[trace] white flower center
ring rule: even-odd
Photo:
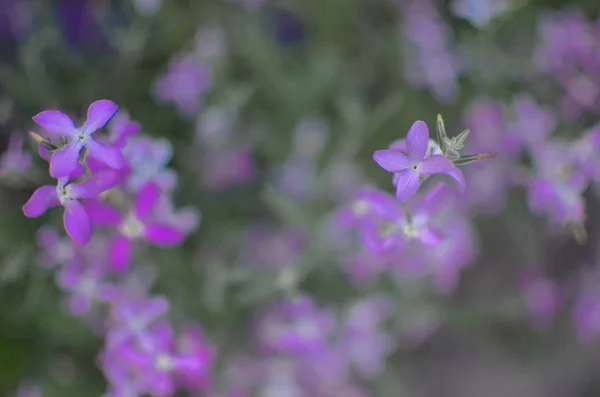
[[[362,216],[366,215],[369,211],[369,204],[367,201],[363,200],[356,200],[352,205],[352,209],[354,213],[358,216]]]
[[[131,239],[136,239],[142,237],[144,233],[144,227],[143,223],[138,220],[133,214],[129,214],[122,223],[120,227],[120,232],[125,236]]]
[[[158,371],[165,372],[171,372],[175,369],[175,365],[172,359],[169,355],[165,354],[160,354],[156,357],[155,362],[155,367]]]

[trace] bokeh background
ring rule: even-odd
[[[105,342],[100,327],[111,311],[104,306],[85,315],[75,315],[65,302],[70,293],[56,281],[64,263],[46,267],[49,255],[58,261],[77,249],[68,244],[45,244],[39,233],[52,224],[64,236],[58,212],[28,220],[20,210],[36,187],[52,181],[28,131],[43,132],[30,118],[43,110],[58,109],[81,121],[93,100],[109,99],[120,105],[119,115],[137,122],[154,151],[140,153],[136,163],[142,180],[166,172],[178,179],[168,198],[185,213],[175,223],[187,223],[188,237],[179,247],[138,251],[128,275],[108,275],[123,290],[139,288],[170,300],[168,320],[178,332],[190,324],[200,327],[215,356],[205,360],[207,379],[198,387],[181,387],[177,395],[242,397],[470,396],[594,397],[599,394],[600,289],[597,181],[600,167],[597,121],[600,108],[600,1],[541,0],[0,0],[0,395],[24,397],[100,396],[111,389],[98,358]],[[466,191],[453,190],[452,215],[459,215],[462,227],[446,230],[456,237],[445,252],[411,275],[397,268],[416,259],[401,254],[391,260],[367,255],[357,239],[340,243],[331,219],[354,200],[357,189],[368,185],[393,194],[392,177],[373,162],[372,153],[405,136],[413,121],[425,120],[433,138],[437,113],[442,113],[449,136],[470,127],[465,153],[498,152],[497,158],[465,165]],[[261,323],[266,318],[305,346],[321,339],[335,346],[327,355],[297,351],[271,340],[281,335]],[[311,331],[288,324],[298,315],[313,319]],[[550,202],[536,200],[536,188],[553,197]],[[344,375],[326,372],[334,363],[345,368]],[[302,298],[302,308],[285,308]],[[575,175],[584,179],[575,186],[570,181]]]

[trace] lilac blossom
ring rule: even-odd
[[[88,109],[87,121],[77,129],[70,117],[58,111],[51,110],[42,112],[33,117],[34,121],[46,130],[50,134],[68,139],[69,143],[53,153],[50,162],[50,174],[56,178],[68,177],[75,169],[79,160],[81,150],[85,148],[90,156],[116,170],[123,168],[126,164],[122,154],[118,148],[107,146],[94,140],[93,133],[105,126],[118,110],[118,106],[109,100],[100,100],[91,104]]]
[[[211,84],[210,72],[207,66],[193,54],[184,54],[176,57],[170,61],[167,72],[160,77],[156,82],[154,86],[154,95],[161,103],[174,103],[179,111],[186,117],[191,117],[199,110],[203,96]]]
[[[152,350],[153,342],[151,331],[153,327],[162,322],[169,309],[169,303],[164,297],[150,297],[152,298],[124,295],[126,296],[115,296],[116,301],[111,306],[111,319],[106,338],[106,344],[108,349],[118,348],[124,345],[128,345],[132,343],[144,350]]]
[[[4,178],[14,176],[20,176],[30,171],[33,164],[31,156],[29,153],[23,151],[23,146],[24,140],[22,134],[14,133],[10,136],[7,149],[0,158],[0,178]]]
[[[105,279],[106,273],[106,266],[103,262],[88,256],[88,259],[82,255],[77,255],[69,262],[64,265],[57,276],[57,285],[70,295],[67,301],[67,306],[70,313],[78,317],[82,317],[88,314],[97,303],[104,302],[109,296],[111,290]]]
[[[557,123],[553,113],[548,109],[541,107],[531,96],[522,94],[513,99],[513,111],[515,118],[514,122],[508,126],[508,139],[513,146],[511,149],[515,150],[517,145],[521,144],[526,146],[528,150],[535,154],[537,148],[545,144],[551,134],[553,133]]]
[[[455,169],[451,160],[441,155],[434,155],[427,157],[429,142],[429,132],[426,124],[421,121],[417,121],[411,126],[406,139],[406,143],[407,151],[406,155],[397,150],[379,150],[374,153],[373,158],[379,165],[387,171],[395,174],[396,198],[401,202],[407,202],[417,191],[421,183],[421,176],[437,174],[448,174]],[[458,185],[462,188],[463,184],[461,179]]]
[[[600,105],[600,91],[597,86],[600,79],[600,61],[596,55],[598,46],[597,33],[598,27],[588,21],[585,15],[579,10],[559,13],[547,13],[540,18],[538,25],[540,41],[535,54],[536,64],[541,71],[548,74],[554,78],[563,91],[560,106],[563,115],[569,119],[575,119],[583,113],[597,111]]]
[[[111,120],[108,124],[109,140],[113,145],[119,148],[124,148],[130,137],[140,134],[141,126],[139,123],[132,120],[127,112],[121,109]]]
[[[179,353],[189,357],[193,357],[200,365],[196,367],[188,368],[181,368],[178,372],[178,383],[187,389],[196,392],[205,392],[209,391],[213,388],[211,376],[211,370],[214,364],[216,357],[216,349],[208,340],[205,333],[199,325],[190,325],[183,329],[176,342],[176,349]]]
[[[532,268],[528,268],[523,271],[520,278],[519,283],[524,295],[526,308],[532,325],[538,328],[542,328],[547,327],[556,314],[560,306],[562,292],[557,283],[548,278],[540,269]]]
[[[499,157],[493,161],[476,162],[470,165],[465,172],[469,182],[469,188],[465,195],[467,199],[468,208],[491,212],[498,212],[504,207],[506,194],[509,188],[515,184],[515,175],[518,171],[518,160],[516,156],[521,146],[521,137],[509,133],[504,109],[501,103],[493,99],[485,97],[480,97],[473,100],[468,106],[465,116],[465,125],[473,132],[467,141],[465,147],[469,152],[480,152],[495,151],[499,153]]]
[[[569,143],[556,139],[537,150],[537,154],[534,159],[535,161],[534,170],[531,176],[528,187],[528,203],[531,210],[536,213],[547,213],[559,224],[570,222],[581,224],[585,221],[585,204],[582,195],[587,186],[588,182],[585,177],[575,166],[574,160],[567,155],[570,150]]]
[[[280,269],[294,264],[306,248],[308,243],[306,235],[299,230],[292,228],[287,228],[280,230],[276,230],[264,224],[254,224],[247,228],[242,245],[240,261],[243,265],[248,266],[265,269]]]
[[[462,58],[451,48],[452,33],[431,0],[412,0],[402,3],[402,32],[411,46],[402,47],[408,49],[406,57],[409,61],[405,73],[407,81],[411,84],[418,87],[427,87],[434,93],[439,100],[446,102],[453,100],[458,94],[458,78],[464,70]]]
[[[112,241],[110,250],[111,254],[111,267],[118,272],[122,272],[127,269],[131,261],[133,244],[137,240],[144,240],[158,247],[171,247],[179,244],[185,239],[185,234],[173,226],[155,222],[152,218],[152,214],[160,198],[161,192],[156,184],[148,183],[139,191],[132,210],[125,216],[119,214],[113,207],[95,205],[96,216],[106,224],[116,224],[118,228],[118,234]]]
[[[257,333],[259,340],[259,345],[267,352],[279,353],[287,355],[312,355],[317,354],[325,348],[329,337],[335,326],[335,320],[332,313],[318,308],[306,295],[291,301],[281,302],[270,309],[260,321],[257,327]]]
[[[162,190],[171,191],[177,186],[177,176],[175,172],[167,168],[169,162],[171,161],[173,148],[171,144],[165,139],[154,139],[144,136],[129,138],[123,149],[123,154],[129,163],[131,170],[127,178],[126,183],[127,188],[133,192],[137,192],[146,184],[152,182],[157,184]]]
[[[204,163],[204,176],[205,182],[208,188],[214,191],[221,191],[230,187],[249,183],[255,179],[257,170],[251,151],[246,148],[235,148],[216,153],[209,154]]]
[[[383,296],[372,296],[357,302],[349,308],[344,320],[342,335],[339,348],[348,356],[349,361],[364,379],[371,380],[382,374],[386,356],[392,353],[396,346],[393,335],[383,329],[382,324],[390,315],[390,302],[388,297]]]
[[[59,267],[70,262],[75,256],[78,247],[73,243],[72,239],[61,237],[54,226],[45,225],[37,231],[36,236],[37,245],[42,249],[39,261],[42,267],[47,268]]]
[[[111,171],[104,172],[95,174],[79,183],[72,183],[64,178],[58,180],[57,186],[43,186],[37,189],[28,201],[23,207],[24,214],[29,217],[38,217],[44,214],[48,208],[55,207],[61,205],[64,207],[64,217],[63,217],[65,229],[71,238],[79,244],[86,244],[91,238],[91,225],[89,217],[83,205],[79,200],[96,198],[101,193],[114,187],[117,182],[117,174]]]

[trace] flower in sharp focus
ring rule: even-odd
[[[395,174],[396,190],[396,198],[401,202],[407,202],[417,191],[421,183],[421,176],[425,175],[442,174],[449,174],[456,168],[450,159],[438,154],[427,157],[429,142],[429,132],[426,124],[421,121],[417,121],[411,126],[406,139],[406,145],[407,151],[406,155],[400,151],[392,150],[379,150],[374,153],[373,158],[379,165],[387,171]],[[463,188],[462,177],[459,182],[459,186]]]
[[[119,148],[107,146],[94,140],[92,136],[97,130],[105,126],[118,110],[118,106],[110,100],[100,100],[91,104],[88,109],[86,122],[79,128],[75,127],[73,120],[68,116],[58,111],[51,110],[42,112],[33,117],[33,120],[51,134],[57,136],[66,138],[69,142],[59,150],[54,151],[50,160],[50,174],[56,178],[66,177],[76,169],[80,156],[81,150],[85,147],[90,156],[114,169],[121,169],[127,164]]]
[[[57,186],[42,186],[35,191],[27,202],[23,207],[24,214],[28,217],[38,217],[45,213],[48,208],[55,207],[61,205],[64,207],[64,223],[65,229],[71,238],[79,244],[86,244],[91,238],[91,224],[90,219],[83,205],[77,200],[86,199],[93,199],[103,192],[110,189],[115,186],[118,180],[116,172],[108,171],[94,174],[80,183],[71,183],[65,178],[59,179]]]

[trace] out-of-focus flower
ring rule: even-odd
[[[111,254],[110,262],[115,271],[121,272],[127,269],[131,261],[132,256],[133,242],[137,240],[142,239],[158,247],[172,247],[182,242],[185,238],[185,234],[173,226],[154,222],[151,218],[151,216],[160,198],[161,193],[160,189],[156,184],[148,183],[142,188],[138,194],[132,211],[124,217],[113,212],[106,216],[117,222],[119,234],[113,239],[110,250]]]
[[[558,285],[547,277],[539,269],[532,268],[525,269],[521,275],[519,284],[524,294],[526,307],[532,323],[535,327],[542,328],[548,326],[550,322],[554,317],[560,305],[561,291]]]
[[[413,86],[429,88],[440,101],[448,102],[457,97],[459,91],[458,79],[465,69],[461,57],[451,48],[452,34],[450,29],[444,22],[435,5],[429,0],[412,0],[402,2],[402,31],[410,45],[402,47],[407,54],[408,64],[405,68],[406,80]]]
[[[233,186],[247,184],[256,178],[256,168],[252,154],[250,150],[245,148],[234,148],[232,149],[210,154],[204,160],[204,174],[205,182],[208,188],[215,191],[220,191]]]
[[[20,176],[29,172],[32,166],[32,159],[30,154],[23,151],[23,144],[24,140],[21,134],[14,133],[10,136],[7,149],[0,158],[0,178],[9,178],[15,176]]]
[[[167,71],[156,82],[153,89],[155,97],[162,103],[173,103],[184,117],[191,117],[199,110],[204,94],[211,84],[210,72],[207,66],[199,60],[197,56],[193,54],[185,54],[176,57],[170,61]]]
[[[257,335],[259,339],[259,345],[268,352],[278,353],[286,355],[317,355],[328,346],[328,340],[335,325],[335,319],[329,311],[319,309],[309,297],[304,296],[291,301],[282,302],[274,307],[260,320],[257,330]]]
[[[126,181],[127,188],[132,192],[138,192],[146,183],[156,183],[162,190],[170,192],[177,186],[177,175],[174,171],[167,168],[172,156],[173,147],[167,139],[155,139],[145,136],[131,137],[127,142],[123,149],[123,154],[129,163],[131,170]]]

